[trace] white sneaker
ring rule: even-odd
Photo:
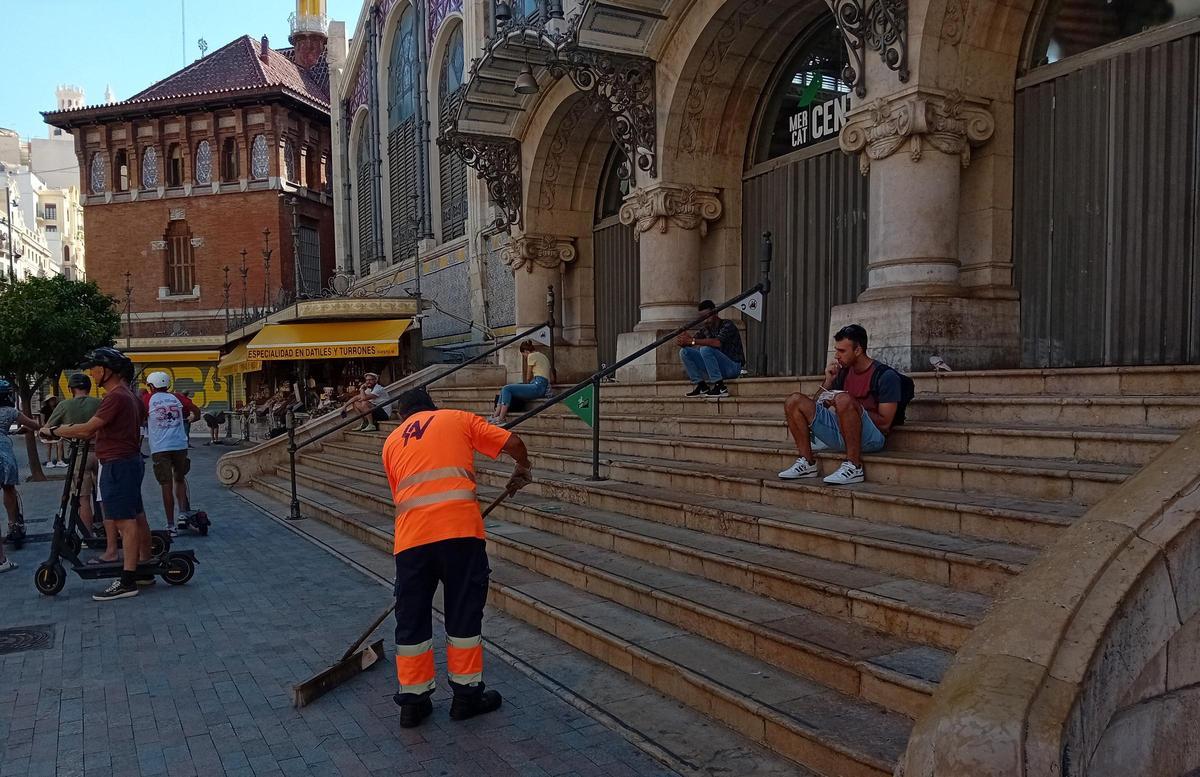
[[[42,463],[43,469],[50,469],[57,468],[56,463],[49,460]]]
[[[803,457],[798,457],[793,465],[778,474],[779,479],[792,480],[819,476],[819,469],[815,462],[811,463]]]
[[[4,563],[0,565],[0,573],[8,572],[17,569],[17,564],[10,559],[6,559]]]
[[[835,485],[847,485],[861,483],[864,479],[864,471],[862,467],[857,467],[848,461],[844,461],[837,471],[823,479],[825,483]]]

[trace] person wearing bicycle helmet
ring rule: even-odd
[[[190,470],[186,424],[199,418],[199,410],[185,394],[170,392],[171,378],[167,372],[155,371],[145,379],[153,392],[144,399],[147,412],[147,433],[155,478],[160,485],[168,529],[173,537],[176,533],[176,503],[181,513],[190,513],[186,476]]]
[[[19,471],[14,449],[9,435],[11,427],[16,424],[19,430],[23,428],[30,431],[37,431],[40,427],[38,423],[18,411],[15,406],[13,386],[6,380],[0,379],[0,488],[3,492],[3,502],[7,515],[10,540],[24,534],[24,519],[20,514],[17,490],[19,479]],[[0,573],[11,571],[16,568],[16,564],[6,557],[4,540],[0,538]]]
[[[137,596],[139,582],[136,571],[139,562],[150,559],[150,535],[141,495],[145,466],[141,453],[140,436],[144,409],[125,378],[132,373],[132,361],[113,347],[101,347],[89,352],[80,366],[89,373],[90,378],[106,392],[94,416],[85,423],[63,425],[54,430],[59,436],[77,439],[95,438],[95,450],[101,466],[99,486],[106,527],[110,524],[121,535],[124,549],[122,575],[103,591],[92,596],[99,602]]]

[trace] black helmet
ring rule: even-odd
[[[82,372],[73,373],[68,379],[67,384],[68,389],[77,389],[85,391],[90,391],[92,387],[92,382],[88,375]]]
[[[6,397],[12,394],[13,392],[12,384],[8,381],[0,378],[0,397]]]
[[[80,365],[81,369],[99,366],[107,368],[119,375],[123,375],[130,371],[132,364],[131,360],[118,350],[112,347],[99,347],[87,353]]]

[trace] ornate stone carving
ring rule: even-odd
[[[969,166],[972,147],[981,145],[991,137],[996,126],[986,101],[965,97],[957,92],[944,93],[914,90],[886,99],[876,100],[852,112],[839,137],[840,146],[845,153],[860,153],[860,172],[865,176],[869,171],[871,161],[887,158],[907,143],[911,160],[917,163],[921,158],[925,141],[943,153],[960,156],[963,167]]]
[[[190,243],[192,247],[197,248],[202,247],[206,240],[202,237],[194,237],[190,239]]]
[[[633,180],[633,165],[653,178],[657,175],[657,155],[655,85],[655,62],[645,58],[613,54],[567,45],[548,64],[551,74],[557,78],[567,75],[579,91],[591,95],[592,106],[608,118],[612,135],[626,157],[619,170],[622,179]]]
[[[543,166],[540,184],[539,206],[548,209],[553,207],[556,201],[558,180],[561,170],[562,157],[574,139],[574,134],[583,117],[591,108],[587,100],[579,99],[571,107],[561,121],[555,133]]]
[[[181,220],[185,220],[186,216],[185,209],[181,208],[171,208],[169,211],[169,221]]]
[[[967,22],[967,15],[968,11],[967,0],[947,0],[945,12],[942,23],[941,38],[948,45],[956,45],[960,43],[965,33]]]
[[[480,178],[486,182],[490,199],[501,211],[495,222],[496,229],[510,230],[513,225],[520,227],[523,222],[520,144],[512,138],[500,138],[461,132],[453,129],[443,131],[438,139],[438,144],[443,153],[453,151],[461,156],[465,164],[476,170]]]
[[[155,240],[150,243],[151,250],[158,251],[162,251],[166,250],[167,245],[165,240]]]
[[[862,98],[866,93],[864,56],[867,48],[877,52],[888,68],[898,72],[899,81],[907,83],[909,75],[907,60],[907,0],[825,0],[835,15],[849,54],[849,60],[843,72],[843,80]]]
[[[543,235],[523,235],[513,239],[501,250],[501,259],[513,273],[523,268],[528,272],[532,272],[535,266],[547,269],[557,269],[560,265],[572,263],[578,255],[572,239]]]
[[[639,239],[641,234],[655,228],[665,234],[671,226],[687,230],[698,229],[701,237],[706,236],[709,222],[718,219],[722,212],[722,205],[714,190],[699,189],[689,186],[657,185],[649,188],[635,189],[620,208],[619,217],[622,224],[634,226],[635,237]]]

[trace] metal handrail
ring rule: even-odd
[[[606,365],[582,381],[548,399],[542,404],[524,413],[515,419],[503,425],[504,429],[511,429],[539,415],[548,409],[564,401],[589,385],[593,385],[592,426],[592,480],[601,480],[599,470],[600,414],[600,397],[602,381],[622,367],[651,352],[702,323],[712,314],[721,312],[761,292],[764,296],[769,294],[771,287],[770,274],[773,246],[770,232],[764,232],[762,238],[762,254],[760,258],[760,280],[758,284],[717,306],[714,310],[694,319],[611,365]],[[759,369],[765,374],[765,343],[760,336]]]

